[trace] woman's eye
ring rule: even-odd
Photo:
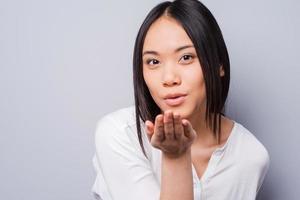
[[[191,55],[185,55],[183,56],[182,56],[180,60],[183,60],[185,62],[189,62],[195,57]]]
[[[145,62],[149,65],[155,65],[159,63],[159,61],[155,59],[149,59]]]

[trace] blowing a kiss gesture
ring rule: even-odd
[[[148,120],[145,121],[147,135],[150,142],[152,146],[159,149],[165,153],[168,157],[172,158],[176,158],[183,154],[191,145],[196,137],[196,133],[189,121],[185,119],[181,119],[181,115],[172,112],[170,109],[162,114],[157,115],[155,119],[155,124]]]

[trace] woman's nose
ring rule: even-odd
[[[168,64],[170,65],[165,65],[164,68],[163,72],[162,79],[163,86],[170,86],[177,85],[181,83],[181,79],[177,69],[175,65],[172,65]]]

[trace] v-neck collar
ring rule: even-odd
[[[200,179],[198,176],[196,170],[192,162],[192,171],[193,175],[194,183],[199,183],[207,180],[207,179],[211,173],[215,168],[216,160],[220,158],[221,153],[223,153],[225,149],[228,145],[234,136],[233,135],[235,134],[237,126],[237,122],[233,120],[233,127],[224,145],[221,147],[216,148],[213,152],[210,158],[206,168]],[[218,154],[217,158],[216,155],[216,154]]]

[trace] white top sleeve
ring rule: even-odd
[[[112,118],[104,117],[100,119],[97,125],[95,137],[96,152],[95,155],[94,164],[97,174],[97,176],[93,191],[95,196],[99,199],[108,200],[122,200],[126,199],[135,200],[158,200],[160,193],[160,186],[156,177],[155,176],[150,163],[142,153],[142,151],[137,149],[132,143],[126,132],[124,127],[120,127]]]

